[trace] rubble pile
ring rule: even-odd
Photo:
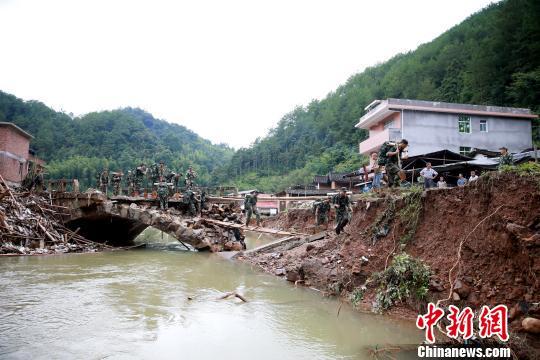
[[[52,205],[48,199],[42,196],[24,191],[16,192],[5,184],[0,186],[0,255],[12,254],[19,255],[49,254],[75,252],[93,252],[109,246],[90,241],[67,228],[63,225],[62,218],[67,208]]]
[[[212,204],[208,210],[202,210],[202,215],[215,220],[224,221],[230,221],[238,223],[241,223],[241,214],[240,209],[237,203],[231,203],[229,204]]]

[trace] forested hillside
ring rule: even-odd
[[[294,184],[310,183],[314,173],[323,174],[331,170],[346,171],[357,169],[363,160],[357,154],[358,142],[366,137],[366,133],[353,128],[363,113],[363,108],[373,100],[391,97],[532,108],[536,112],[540,111],[540,16],[540,0],[508,0],[490,6],[446,32],[431,42],[420,46],[415,51],[398,55],[383,63],[369,68],[349,78],[347,82],[321,100],[315,100],[306,106],[298,107],[284,116],[265,138],[258,139],[251,147],[238,150],[228,166],[220,172],[220,178],[245,187],[257,187],[264,190],[276,190]],[[536,141],[539,136],[536,128]]]
[[[106,166],[113,171],[120,170],[126,171],[142,161],[148,163],[163,160],[170,168],[184,172],[191,163],[199,174],[199,183],[209,184],[212,178],[210,174],[218,167],[231,158],[233,151],[225,145],[214,145],[183,126],[156,119],[150,114],[140,109],[128,108],[117,110],[90,113],[82,117],[72,118],[66,114],[54,111],[42,103],[35,101],[25,101],[0,91],[0,121],[13,122],[34,136],[31,146],[48,163],[47,170],[50,178],[79,178],[85,186],[92,184],[97,171],[102,169]]]

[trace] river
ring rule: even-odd
[[[411,324],[381,316],[361,313],[344,304],[340,307],[340,302],[309,289],[297,288],[282,280],[260,272],[247,265],[230,261],[217,254],[186,252],[174,244],[155,244],[169,241],[154,233],[146,234],[145,241],[155,242],[148,249],[90,254],[72,254],[53,256],[8,257],[0,259],[0,358],[15,359],[235,359],[370,359],[365,347],[386,344],[414,344],[422,340],[422,334]],[[236,298],[218,300],[221,295],[232,290],[241,294],[249,301],[245,303]],[[268,240],[252,236],[247,243],[250,247]]]

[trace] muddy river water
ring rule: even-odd
[[[145,250],[41,257],[12,257],[0,259],[0,358],[15,359],[240,359],[371,359],[365,347],[388,344],[414,344],[422,340],[422,334],[411,324],[381,316],[361,313],[344,304],[337,315],[340,302],[305,288],[296,288],[289,283],[218,255],[181,251],[176,244],[154,244]],[[224,293],[233,291],[243,294],[249,302],[245,303],[236,298],[218,300]],[[160,243],[168,241],[155,234],[146,235],[145,241]],[[253,246],[268,240],[252,237],[247,246]]]

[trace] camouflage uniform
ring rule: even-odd
[[[131,170],[128,170],[128,172],[126,178],[126,183],[128,191],[128,196],[131,196],[133,192],[134,184],[134,179],[133,174]]]
[[[137,194],[139,194],[141,189],[142,183],[143,185],[144,176],[146,173],[146,168],[144,164],[141,164],[140,166],[135,169],[134,184],[134,189]]]
[[[190,188],[194,185],[194,181],[197,176],[197,173],[193,170],[191,166],[190,166],[187,171],[186,176],[185,183],[188,188]]]
[[[118,196],[116,195],[120,195],[121,189],[122,174],[120,173],[115,173],[117,172],[113,173],[112,172],[112,177],[111,182],[113,186],[113,195]]]
[[[325,200],[321,201],[319,200],[314,203],[314,212],[316,216],[316,222],[318,226],[322,224],[327,224],[328,222],[328,214],[330,210],[330,204],[329,202]]]
[[[203,190],[201,193],[200,200],[200,210],[206,209],[206,200],[207,202],[206,195],[207,197],[206,191]]]
[[[333,197],[333,203],[338,206],[336,210],[336,233],[339,234],[351,219],[351,201],[348,195],[342,196],[341,193]]]
[[[257,202],[257,195],[256,193],[254,194],[247,194],[244,201],[244,209],[246,212],[246,226],[249,226],[249,224],[251,220],[252,215],[255,214],[256,216],[257,226],[260,226],[260,216],[259,211],[258,211],[256,206]]]
[[[387,152],[395,152],[398,148],[397,144],[393,145],[393,144],[389,142],[385,142],[381,147],[379,151],[378,158],[378,165],[384,165],[386,173],[388,180],[388,186],[391,187],[400,185],[399,173],[400,169],[398,165],[398,156],[387,156]],[[399,150],[399,156],[401,156],[402,150]]]
[[[499,167],[498,165],[499,170],[504,166],[509,166],[513,165],[513,157],[511,153],[507,152],[505,155],[501,155],[499,161]]]
[[[184,204],[188,205],[188,212],[190,216],[196,216],[197,214],[197,210],[195,206],[195,195],[191,189],[187,189],[183,194],[183,200]]]
[[[109,175],[107,170],[104,170],[100,175],[100,189],[102,193],[107,194],[107,189],[109,182]]]
[[[157,190],[157,188],[155,184],[158,182],[159,178],[159,167],[157,164],[153,164],[150,169],[150,173],[149,174],[152,185],[152,191]]]
[[[157,192],[161,211],[162,210],[168,209],[168,203],[169,189],[168,185],[169,184],[164,181],[160,181],[157,186]]]

